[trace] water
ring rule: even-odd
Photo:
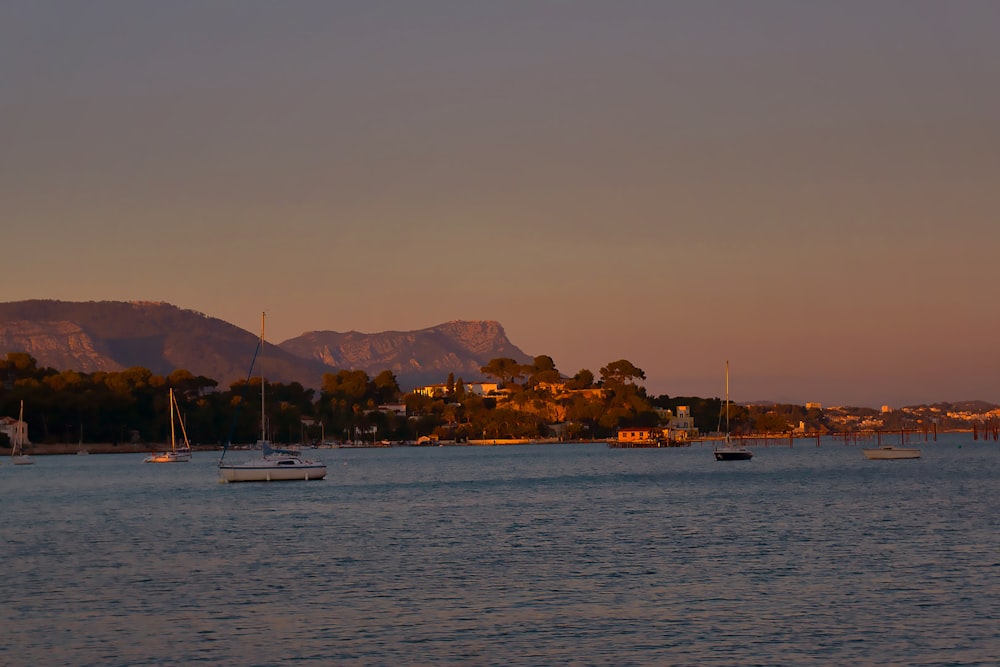
[[[217,484],[214,454],[200,453],[188,464],[148,465],[141,455],[38,457],[35,466],[0,465],[4,583],[0,592],[0,665],[271,665],[293,663],[352,665],[995,665],[1000,651],[1000,446],[949,434],[925,445],[920,461],[865,461],[857,447],[831,443],[759,448],[751,462],[715,462],[708,447],[662,450],[611,450],[601,445],[333,450],[320,452],[331,472],[319,483]]]

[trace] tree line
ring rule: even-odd
[[[205,445],[252,442],[263,436],[282,444],[353,440],[409,441],[426,435],[445,439],[532,438],[599,439],[613,436],[619,427],[659,425],[663,410],[689,405],[696,424],[703,431],[717,430],[723,403],[717,398],[649,396],[640,381],[646,379],[643,371],[627,360],[616,360],[599,369],[598,375],[584,368],[570,378],[559,372],[550,356],[542,355],[525,365],[508,358],[495,358],[480,369],[484,376],[495,379],[500,390],[497,395],[483,395],[467,390],[465,380],[449,375],[439,396],[402,392],[392,371],[384,371],[372,378],[359,369],[324,374],[319,391],[296,383],[265,383],[265,425],[261,427],[261,378],[250,377],[221,388],[216,380],[181,369],[162,377],[141,366],[118,371],[85,373],[39,367],[35,359],[26,353],[9,353],[0,363],[0,414],[16,416],[21,400],[32,443],[163,443],[170,438],[169,388],[173,388],[190,442]],[[785,429],[792,415],[766,416],[767,424],[746,408],[731,405],[730,422],[734,432],[767,425],[771,431]],[[405,412],[378,409],[392,404],[405,406]]]

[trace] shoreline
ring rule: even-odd
[[[169,450],[169,443],[56,443],[42,444],[34,443],[27,446],[25,453],[32,456],[92,454],[148,454]],[[807,441],[817,441],[817,434],[798,434],[790,436],[786,434],[758,434],[737,437],[741,441],[762,445],[800,440]],[[437,443],[433,446],[488,446],[534,444],[555,444],[550,439],[531,440],[519,439],[489,439],[485,440],[471,440],[466,443],[456,443],[452,441]],[[861,445],[876,438],[876,434],[868,432],[822,434],[821,438]],[[687,441],[686,446],[711,444],[722,437],[707,435]],[[219,452],[223,450],[223,445],[191,445],[194,452]],[[952,434],[974,434],[973,429],[955,429],[944,431],[938,431],[937,435]],[[613,439],[569,441],[557,441],[564,443],[615,443]],[[318,448],[302,447],[309,449],[370,448],[374,445],[351,445]],[[912,432],[908,440],[924,441],[923,432]],[[235,451],[252,449],[251,445],[242,444],[229,448]],[[374,447],[388,447],[419,446],[411,444],[384,445],[380,444]],[[0,452],[0,461],[11,454],[9,448]],[[929,445],[936,439],[932,436],[925,439]],[[889,440],[890,433],[882,433],[884,439]],[[981,437],[975,439],[989,441],[994,439]]]

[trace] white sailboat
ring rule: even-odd
[[[24,454],[23,449],[25,437],[26,426],[23,420],[23,400],[21,400],[18,421],[15,430],[15,438],[12,444],[11,459],[13,465],[30,465],[35,463],[31,456]]]
[[[294,450],[273,448],[267,438],[265,407],[265,378],[261,367],[261,438],[256,445],[260,451],[260,456],[241,463],[224,463],[225,449],[219,464],[220,481],[227,482],[278,481],[297,481],[320,480],[326,476],[327,468],[323,462],[303,458],[300,452]],[[264,349],[264,326],[265,314],[262,313],[260,348],[261,355]]]
[[[152,454],[144,459],[144,462],[150,463],[190,462],[192,456],[192,450],[190,446],[183,421],[180,415],[180,411],[172,387],[169,391],[171,434],[171,447],[170,451],[160,452]],[[183,437],[183,445],[179,447],[176,442],[175,427],[175,408],[177,415],[177,420],[180,424]]]
[[[715,448],[714,453],[717,461],[741,460],[748,460],[752,458],[752,452],[744,447],[743,445],[732,441],[730,433],[729,414],[730,410],[729,395],[729,363],[727,359],[725,368],[726,370],[725,400],[726,422],[726,429],[723,443]]]

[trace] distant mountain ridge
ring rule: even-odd
[[[221,386],[246,378],[259,335],[202,313],[159,302],[68,302],[48,299],[0,303],[0,356],[12,352],[27,352],[43,367],[83,372],[114,371],[141,365],[162,376],[180,368],[218,381]],[[451,373],[468,381],[482,379],[479,368],[495,357],[506,356],[527,364],[532,359],[511,343],[498,321],[455,321],[417,331],[367,334],[324,331],[308,332],[278,345],[266,344],[266,375],[271,381],[298,382],[309,388],[320,388],[323,374],[343,369],[363,370],[371,376],[391,369],[404,390],[420,384],[443,381]]]
[[[331,367],[342,368],[366,368],[390,370],[399,378],[406,378],[408,384],[416,385],[440,382],[451,373],[468,381],[482,379],[480,368],[494,358],[503,357],[513,358],[520,363],[530,363],[532,359],[509,341],[502,326],[497,321],[453,321],[417,331],[401,332],[396,331],[368,334],[351,331],[343,333],[331,331],[309,332],[280,344],[281,348],[301,358],[313,359]]]

